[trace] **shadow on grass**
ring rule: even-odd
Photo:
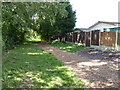
[[[52,55],[46,51],[41,49],[35,45],[25,44],[26,45],[22,45],[15,49],[10,53],[6,56],[5,60],[3,60],[3,88],[52,88],[65,87],[67,88],[72,87],[79,88],[83,88],[84,86],[83,82],[77,78],[75,72],[70,68],[64,66],[63,63],[58,60]]]

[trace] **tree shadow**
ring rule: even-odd
[[[80,51],[76,52],[77,55],[81,55],[82,56],[87,57],[92,60],[96,59],[103,60],[114,61],[116,59],[120,59],[120,52],[119,51],[117,52],[109,51],[105,51],[93,49],[89,49],[91,50],[86,50],[82,51],[78,52]]]
[[[91,50],[86,50],[77,52],[75,53],[81,57],[83,57],[85,61],[79,62],[77,63],[78,67],[82,68],[82,70],[81,70],[84,74],[87,77],[81,77],[88,80],[93,79],[91,80],[95,80],[96,81],[92,83],[94,84],[96,83],[97,85],[97,82],[102,85],[100,86],[99,84],[98,87],[104,87],[103,86],[107,88],[114,87],[114,88],[118,88],[119,78],[118,79],[119,73],[118,75],[119,70],[118,65],[119,61],[117,60],[120,60],[120,52],[107,51],[103,51],[94,49],[89,49]]]
[[[83,88],[84,86],[83,82],[76,77],[76,75],[71,68],[65,67],[63,63],[55,58],[52,54],[44,50],[37,48],[39,47],[29,45],[25,45],[15,50],[8,56],[10,58],[5,61],[3,64],[3,88],[57,88],[64,87],[68,88],[72,87],[79,88]],[[9,60],[9,62],[7,62],[7,60]]]

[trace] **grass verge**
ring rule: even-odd
[[[66,50],[65,51],[73,53],[74,52],[86,49],[87,48],[83,45],[71,44],[73,43],[67,43],[55,42],[56,43],[52,43],[51,45],[56,47],[62,50]]]
[[[82,88],[84,87],[84,83],[79,79],[77,78],[75,73],[72,69],[65,66],[64,65],[61,61],[57,60],[52,54],[47,52],[48,51],[43,50],[37,46],[35,45],[29,44],[31,45],[26,44],[25,45],[21,45],[13,50],[4,58],[3,63],[3,83],[3,88],[57,88],[61,87],[68,88]]]

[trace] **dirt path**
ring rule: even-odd
[[[52,54],[56,56],[56,58],[64,62],[65,65],[70,67],[74,69],[73,70],[77,73],[78,77],[84,81],[86,85],[87,88],[117,88],[119,87],[118,80],[118,58],[120,61],[119,55],[120,57],[120,53],[107,53],[103,52],[105,53],[98,51],[99,52],[92,50],[81,51],[74,53],[69,53],[65,51],[60,50],[52,46],[47,45],[43,43],[37,43],[41,48],[47,50],[52,53]]]

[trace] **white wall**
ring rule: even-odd
[[[115,26],[116,25],[102,23],[98,23],[98,24],[91,28],[89,29],[92,30],[100,30],[104,28],[111,28]]]

